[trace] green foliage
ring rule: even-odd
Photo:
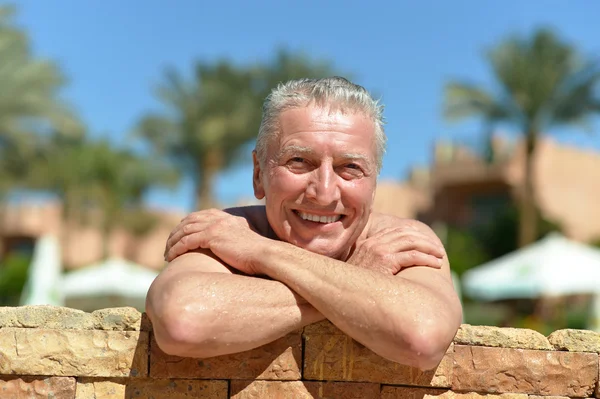
[[[463,301],[463,306],[464,322],[468,324],[474,325],[503,326],[515,311],[508,305],[504,303],[486,303],[467,301]]]
[[[27,279],[29,266],[31,260],[30,256],[16,253],[17,254],[10,254],[0,261],[0,306],[16,306],[19,304],[20,296]]]
[[[473,235],[478,237],[478,241],[487,255],[492,259],[502,256],[518,249],[518,235],[520,216],[517,208],[511,204],[499,210],[489,222],[477,227],[473,228]],[[552,231],[562,231],[559,225],[543,218],[538,212],[538,218],[540,222],[537,239],[542,238]]]
[[[165,106],[160,113],[149,113],[140,119],[135,134],[153,147],[157,154],[168,157],[182,173],[193,177],[196,185],[196,208],[214,206],[213,179],[217,173],[248,157],[240,154],[241,149],[257,136],[264,98],[277,83],[294,78],[325,76],[331,72],[327,64],[314,62],[302,55],[295,55],[281,50],[272,61],[252,67],[237,67],[225,61],[210,64],[198,62],[194,65],[191,79],[185,79],[182,74],[174,70],[168,70],[156,91],[157,96]]]
[[[474,83],[463,81],[454,81],[447,84],[444,97],[444,116],[450,121],[479,117],[485,124],[484,134],[489,141],[494,126],[499,122],[511,124],[526,138],[525,178],[520,221],[520,244],[533,241],[538,234],[534,208],[532,158],[537,144],[538,136],[556,126],[565,125],[587,126],[588,119],[595,113],[600,112],[600,100],[597,88],[600,81],[600,63],[594,59],[586,59],[573,46],[559,38],[550,30],[540,29],[528,37],[510,37],[500,43],[489,52],[487,59],[496,82],[497,91],[490,91]]]
[[[50,137],[30,166],[31,185],[37,189],[54,192],[62,199],[65,205],[66,219],[80,223],[95,222],[107,236],[115,227],[120,226],[140,235],[146,232],[154,226],[156,219],[142,209],[142,199],[146,192],[153,186],[171,187],[178,179],[172,168],[152,159],[138,155],[127,149],[119,148],[105,140],[91,140],[85,137],[68,138],[55,134]],[[100,211],[101,217],[93,218]]]
[[[121,214],[120,223],[128,229],[134,236],[141,237],[148,233],[156,226],[159,221],[156,215],[143,208],[140,207],[136,208],[128,208]]]
[[[444,114],[448,120],[457,120],[474,117],[493,122],[503,121],[514,124],[523,134],[531,132],[538,134],[554,126],[564,124],[582,123],[594,112],[600,111],[600,100],[594,92],[594,88],[600,79],[600,66],[596,60],[587,60],[579,54],[576,48],[558,38],[552,31],[542,29],[537,31],[530,37],[510,37],[502,42],[488,53],[488,61],[499,88],[498,92],[490,92],[474,84],[466,82],[451,82],[446,86]]]
[[[464,272],[491,259],[485,250],[485,246],[476,235],[464,229],[460,229],[453,227],[449,227],[447,233],[445,247],[452,270],[460,277]]]
[[[15,11],[14,7],[0,5],[0,196],[13,188],[26,186],[28,182],[28,165],[40,145],[41,135],[48,130],[54,130],[63,135],[76,136],[82,133],[81,125],[68,106],[59,97],[59,91],[64,85],[65,79],[57,65],[50,61],[34,58],[31,53],[29,41],[27,34],[11,22]]]
[[[510,204],[499,209],[487,223],[467,228],[448,227],[445,246],[453,270],[460,276],[469,269],[514,251],[518,249],[519,212],[514,205]],[[560,226],[542,218],[541,222],[538,239],[553,231],[561,231]]]

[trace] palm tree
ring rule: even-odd
[[[92,141],[85,136],[74,138],[53,134],[44,143],[29,166],[29,183],[33,188],[54,193],[62,200],[64,212],[63,217],[65,223],[74,224],[97,223],[103,234],[103,257],[108,257],[108,243],[109,237],[116,227],[122,227],[136,235],[140,235],[152,228],[157,220],[143,207],[143,198],[150,188],[158,186],[171,187],[177,180],[175,173],[170,167],[135,153],[128,149],[118,148],[106,140]]]
[[[195,209],[208,208],[216,205],[214,198],[214,180],[217,174],[244,158],[240,152],[245,145],[256,137],[260,122],[262,101],[270,88],[278,82],[301,76],[323,76],[330,70],[325,65],[313,63],[302,56],[295,56],[281,50],[272,63],[249,68],[238,68],[224,61],[213,64],[196,63],[191,80],[187,81],[177,71],[169,70],[157,91],[158,98],[163,102],[166,108],[165,112],[148,114],[141,119],[136,130],[138,135],[149,142],[158,153],[168,156],[183,173],[193,177],[195,185]]]
[[[500,122],[511,124],[523,134],[525,145],[525,161],[524,180],[519,205],[520,222],[519,229],[519,245],[524,246],[536,240],[538,229],[538,216],[534,195],[533,161],[537,142],[542,133],[560,125],[583,125],[591,114],[600,111],[600,101],[595,88],[600,79],[600,64],[595,60],[588,60],[581,56],[575,47],[561,40],[550,30],[542,29],[533,33],[531,37],[511,37],[501,43],[488,54],[488,61],[497,84],[497,91],[491,91],[474,84],[463,82],[450,82],[445,89],[445,104],[444,111],[446,118],[452,120],[476,117],[483,119],[488,126],[487,133],[491,132],[491,127]]]
[[[193,177],[196,188],[196,207],[213,207],[212,187],[215,174],[235,160],[235,152],[250,138],[249,131],[256,105],[251,94],[251,78],[248,72],[237,69],[226,63],[222,62],[215,65],[196,64],[193,81],[188,82],[177,72],[173,70],[167,71],[164,82],[158,87],[157,94],[160,99],[169,109],[167,114],[148,114],[139,122],[138,131],[141,136],[149,141],[158,152],[165,154],[185,173],[189,173]]]
[[[59,100],[58,93],[65,83],[65,79],[56,65],[48,61],[34,59],[31,54],[28,39],[25,33],[11,24],[11,18],[14,13],[14,7],[0,6],[0,160],[1,180],[0,189],[7,191],[26,176],[28,160],[33,156],[39,143],[40,133],[46,130],[56,130],[62,134],[75,136],[82,133],[81,125],[67,105]]]

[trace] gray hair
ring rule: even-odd
[[[386,147],[386,138],[384,130],[383,107],[378,101],[373,99],[367,90],[363,87],[353,83],[342,77],[331,77],[320,79],[306,79],[292,80],[285,83],[280,83],[267,97],[263,105],[263,113],[256,144],[256,151],[259,162],[263,165],[267,159],[267,149],[269,142],[277,137],[279,133],[279,118],[281,113],[289,109],[303,107],[313,104],[319,107],[326,107],[333,109],[349,110],[363,113],[368,117],[372,119],[375,125],[375,137],[377,173],[381,171],[383,157]]]

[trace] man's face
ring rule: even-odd
[[[335,112],[312,106],[285,110],[280,117],[280,136],[269,144],[267,160],[263,170],[254,156],[254,185],[256,198],[265,198],[267,218],[272,228],[280,239],[310,251],[338,259],[344,258],[365,228],[370,216],[376,184],[375,127],[371,119],[361,113],[347,113]]]

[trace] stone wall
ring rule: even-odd
[[[56,399],[121,398],[238,398],[345,398],[354,399],[478,398],[530,399],[600,397],[599,383],[600,334],[581,330],[559,330],[547,337],[528,330],[463,325],[437,369],[425,372],[382,359],[351,339],[327,322],[317,323],[260,348],[240,354],[207,359],[180,358],[166,355],[158,349],[152,335],[152,328],[145,316],[130,308],[107,309],[90,313],[55,307],[21,307],[17,308],[0,308],[0,398],[52,398]]]

